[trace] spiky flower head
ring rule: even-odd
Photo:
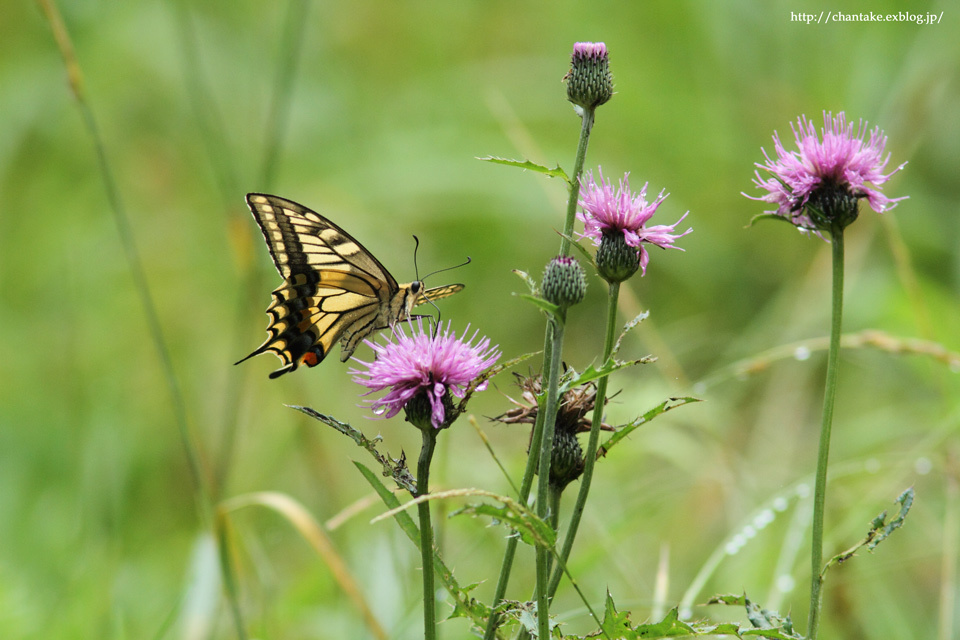
[[[547,301],[562,308],[566,308],[582,301],[586,288],[586,280],[584,271],[578,261],[569,256],[558,256],[551,260],[546,268],[541,287],[542,296]]]
[[[578,42],[574,44],[571,62],[571,69],[564,78],[567,84],[567,92],[568,100],[579,107],[592,109],[609,101],[613,94],[613,81],[609,66],[609,58],[605,43]]]
[[[805,233],[813,232],[821,237],[835,227],[842,229],[857,219],[859,202],[864,199],[875,212],[882,213],[893,208],[905,197],[891,199],[881,192],[880,186],[907,164],[902,164],[889,173],[883,174],[891,156],[884,153],[887,138],[877,126],[868,132],[867,123],[861,120],[855,128],[842,111],[835,116],[826,111],[822,114],[824,124],[819,136],[812,121],[802,115],[792,127],[798,151],[786,151],[776,131],[773,136],[776,157],[772,159],[764,149],[765,163],[757,163],[754,182],[757,188],[768,191],[760,197],[744,196],[775,205],[776,209],[766,212],[784,217]],[[761,169],[770,174],[765,177],[760,174]]]
[[[644,246],[650,244],[665,248],[682,249],[674,244],[677,239],[692,232],[692,227],[679,234],[674,233],[676,226],[686,218],[688,212],[672,225],[646,225],[669,194],[662,191],[652,203],[646,201],[647,183],[635,195],[630,189],[628,172],[621,180],[617,189],[602,174],[602,170],[598,169],[599,183],[595,181],[592,173],[588,172],[580,192],[579,204],[583,212],[576,215],[585,224],[584,232],[578,236],[589,238],[598,247],[597,264],[601,276],[609,282],[620,282],[630,277],[639,267],[643,275],[650,258]]]
[[[464,398],[468,391],[486,388],[486,381],[472,389],[473,384],[484,370],[492,366],[500,356],[499,350],[485,337],[476,342],[478,331],[467,338],[468,327],[460,337],[451,331],[449,322],[446,329],[433,332],[424,329],[419,318],[416,323],[408,322],[408,330],[398,323],[391,338],[383,344],[365,340],[375,353],[374,362],[367,362],[353,358],[360,366],[349,371],[355,381],[371,390],[363,395],[386,390],[387,394],[378,399],[369,401],[374,413],[388,418],[394,416],[402,409],[406,410],[407,419],[418,427],[447,428],[459,414],[450,396]]]

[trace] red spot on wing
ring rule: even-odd
[[[302,359],[302,363],[310,367],[313,367],[319,364],[321,360],[321,355],[317,353],[318,349],[315,347],[303,355]]]

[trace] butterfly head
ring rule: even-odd
[[[423,294],[424,290],[424,283],[420,280],[412,282],[409,286],[409,294],[406,303],[406,312],[409,317],[412,308],[426,301],[426,300]]]

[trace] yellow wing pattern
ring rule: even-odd
[[[262,232],[275,265],[285,281],[272,292],[273,300],[267,309],[269,319],[267,338],[261,346],[237,363],[269,351],[278,356],[283,366],[269,375],[274,378],[294,370],[302,363],[312,367],[322,362],[337,341],[341,341],[341,361],[346,361],[364,338],[407,317],[414,306],[450,296],[462,289],[463,285],[455,284],[424,290],[421,280],[400,285],[380,262],[347,232],[314,211],[290,200],[267,194],[252,193],[247,195],[247,203]]]

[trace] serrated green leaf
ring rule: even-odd
[[[384,476],[393,478],[397,485],[411,493],[411,495],[416,495],[416,482],[406,465],[404,456],[398,459],[394,459],[381,453],[376,446],[380,439],[379,437],[372,439],[368,438],[361,432],[347,423],[342,422],[332,417],[318,412],[308,407],[292,405],[286,405],[291,408],[299,411],[333,428],[339,432],[349,437],[359,446],[369,452],[382,467]]]
[[[599,446],[597,453],[597,458],[605,456],[613,446],[620,442],[636,429],[662,414],[689,403],[701,402],[701,399],[693,397],[679,397],[677,398],[669,398],[634,420],[618,428],[615,433]]]
[[[519,297],[535,305],[559,321],[562,320],[559,307],[539,297],[525,294],[520,294]]]
[[[744,608],[753,628],[742,628],[731,623],[726,623],[709,627],[697,625],[698,634],[705,635],[723,634],[734,635],[738,637],[756,637],[769,638],[775,640],[803,640],[802,636],[795,633],[789,615],[783,618],[778,612],[761,608],[758,604],[751,601],[746,595],[719,594],[710,598],[706,604],[719,604]]]
[[[760,637],[772,640],[802,640],[802,636],[787,633],[779,629],[751,629],[741,630],[739,634],[742,637]]]
[[[706,605],[719,604],[730,606],[746,606],[746,595],[722,594],[717,594],[708,599]]]
[[[912,488],[908,488],[899,495],[895,502],[900,504],[900,510],[897,516],[887,522],[887,511],[883,512],[872,520],[866,536],[849,549],[835,556],[828,561],[821,572],[821,578],[825,576],[829,569],[854,557],[857,551],[866,545],[868,551],[872,551],[895,530],[902,526],[914,500],[914,492]]]
[[[550,178],[557,177],[561,178],[570,185],[570,179],[562,168],[558,165],[552,169],[542,165],[539,165],[528,160],[515,160],[489,156],[478,158],[479,160],[532,171],[543,174]]]
[[[914,491],[912,487],[902,492],[896,501],[901,507],[899,514],[892,520],[881,527],[876,537],[868,544],[868,549],[872,551],[876,546],[890,535],[893,531],[902,526],[909,511],[912,506],[914,498]]]
[[[636,633],[630,626],[629,612],[620,613],[617,610],[611,594],[607,591],[604,616],[601,626],[601,630],[606,637],[612,639],[633,640],[638,637]]]
[[[452,513],[451,517],[459,515],[488,516],[495,520],[506,524],[519,533],[523,542],[532,546],[540,546],[550,549],[556,544],[556,533],[551,526],[527,509],[516,503],[506,503],[499,505],[487,503],[479,503],[466,506]]]
[[[622,341],[628,332],[649,316],[649,311],[644,311],[636,316],[636,317],[625,325],[616,341],[611,353],[614,357],[619,352]]]
[[[702,628],[703,629],[698,628],[698,632],[707,635],[733,635],[740,636],[740,628],[738,624],[734,623],[722,623]]]
[[[620,361],[610,358],[599,368],[591,364],[582,372],[562,380],[559,389],[559,393],[562,394],[574,387],[582,385],[607,376],[619,370],[641,364],[646,364],[654,362],[658,359],[653,356],[645,356],[645,357],[628,361]]]
[[[635,629],[638,638],[648,639],[655,638],[665,638],[694,635],[698,635],[695,628],[679,619],[678,609],[675,607],[668,612],[666,616],[662,621],[655,623],[638,625]]]
[[[515,269],[511,271],[521,278],[527,285],[531,295],[536,296],[539,294],[539,287],[536,281],[527,273],[519,269]]]
[[[519,612],[517,619],[522,626],[531,637],[537,637],[538,633],[537,618],[535,612],[536,611],[524,610]]]

